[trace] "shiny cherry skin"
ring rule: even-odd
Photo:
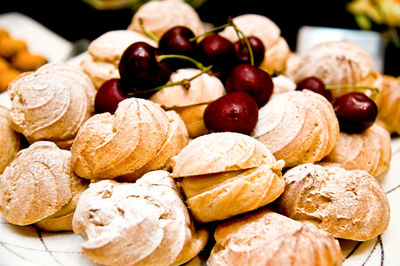
[[[257,37],[253,36],[248,36],[247,38],[249,42],[253,52],[254,65],[258,67],[263,60],[265,55],[265,49],[264,45],[261,40]],[[250,64],[250,53],[249,53],[247,45],[244,39],[243,39],[236,41],[234,44],[235,51],[238,58],[241,63],[245,63]]]
[[[364,94],[357,92],[352,92],[341,96],[336,99],[333,105],[335,112],[339,122],[340,130],[349,134],[362,132],[374,124],[378,113],[377,107],[374,101]]]
[[[306,78],[305,78],[299,82],[297,84],[296,90],[300,91],[306,89],[310,90],[323,96],[330,102],[332,102],[332,95],[331,91],[326,89],[324,82],[319,79],[315,77],[308,77]]]
[[[106,81],[100,86],[95,97],[95,113],[101,113],[108,112],[113,114],[117,108],[119,103],[128,98],[124,94],[120,88],[120,79],[115,78]]]
[[[225,95],[210,103],[205,110],[203,118],[206,128],[212,132],[236,132],[249,135],[253,130],[258,120],[258,109],[257,104],[251,96],[245,92],[241,91],[239,91]]]
[[[259,108],[267,103],[272,93],[273,89],[273,83],[272,79],[268,73],[257,67],[253,66],[249,64],[240,64],[234,68],[226,80],[225,84],[225,88],[227,93],[231,93],[237,91],[244,91],[251,95],[255,99]]]

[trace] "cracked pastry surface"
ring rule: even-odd
[[[71,155],[69,151],[59,149],[53,142],[45,141],[38,141],[18,153],[16,157],[4,171],[0,180],[0,210],[5,219],[12,224],[21,225],[29,225],[40,221],[58,212],[65,211],[72,212],[69,203],[82,187],[86,189],[86,184],[71,172]],[[71,218],[70,223],[69,227],[71,227]]]
[[[264,208],[260,210],[218,225],[216,228],[214,235],[216,242],[212,250],[209,258],[206,264],[211,266],[218,265],[310,265],[342,265],[342,254],[340,249],[339,242],[327,233],[310,224],[302,223],[291,219],[287,217]]]
[[[0,175],[4,170],[11,162],[14,158],[17,153],[20,149],[21,146],[19,134],[11,128],[11,121],[8,109],[0,105],[0,148],[1,146],[0,153]]]
[[[112,180],[103,180],[93,184],[84,192],[79,201],[73,220],[73,227],[75,234],[84,234],[85,240],[81,245],[84,253],[93,260],[99,263],[109,265],[179,265],[196,256],[205,245],[208,239],[208,232],[204,229],[196,230],[192,221],[173,180],[166,171],[153,171],[146,174],[135,183],[118,183]]]
[[[10,115],[15,130],[22,133],[30,143],[41,140],[46,140],[55,142],[60,148],[69,148],[82,124],[91,116],[94,111],[94,105],[95,89],[89,77],[82,71],[78,68],[65,63],[50,63],[43,66],[36,71],[25,73],[21,75],[9,85],[8,92],[12,103]]]
[[[325,163],[321,165],[313,164],[303,164],[288,170],[284,175],[286,185],[278,203],[280,212],[285,215],[296,220],[310,222],[321,229],[326,231],[335,237],[340,238],[361,241],[370,240],[383,233],[388,227],[390,215],[390,209],[387,197],[383,189],[377,180],[365,171],[361,170],[347,170],[339,165],[330,163]]]
[[[259,119],[253,132],[252,136],[267,146],[277,159],[283,159],[285,162],[285,167],[292,167],[303,163],[320,161],[323,158],[333,149],[337,142],[339,137],[339,128],[338,121],[332,106],[323,96],[307,90],[284,93],[273,98],[266,105],[259,109]]]

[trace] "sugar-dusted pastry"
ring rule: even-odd
[[[400,108],[399,110],[398,105],[400,98],[400,77],[395,77],[387,75],[382,75],[382,90],[377,96],[375,100],[378,108],[378,122],[382,125],[391,133],[395,133],[400,134]]]
[[[286,183],[285,190],[281,196],[279,202],[279,210],[285,215],[296,220],[311,222],[321,229],[326,231],[335,237],[339,238],[362,241],[370,240],[381,234],[387,229],[390,216],[390,210],[388,200],[382,187],[376,179],[365,171],[361,170],[347,170],[339,165],[331,163],[326,163],[321,165],[315,164],[306,164],[300,165],[289,170],[283,175]]]
[[[265,49],[265,56],[259,67],[270,73],[281,72],[285,69],[287,59],[290,53],[290,49],[285,39],[281,35],[280,28],[271,20],[263,15],[255,14],[245,14],[233,18],[233,21],[240,30],[247,36],[256,36],[263,42]],[[238,39],[237,33],[232,27],[227,27],[219,34],[235,43]]]
[[[91,42],[88,48],[88,53],[81,62],[81,66],[86,74],[88,74],[97,88],[98,88],[106,81],[113,78],[120,78],[118,66],[121,56],[127,47],[133,43],[141,41],[148,43],[156,48],[157,43],[140,33],[128,30],[112,30],[103,34]]]
[[[273,201],[282,193],[284,185],[282,178],[281,170],[284,164],[282,160],[276,161],[274,157],[262,143],[251,137],[240,133],[225,132],[207,134],[194,139],[176,156],[172,160],[172,173],[174,177],[180,179],[179,183],[186,197],[186,202],[196,221],[207,222],[226,219],[239,214],[256,209]]]
[[[208,232],[204,229],[196,230],[195,226],[181,197],[180,193],[173,180],[166,171],[153,171],[146,174],[135,183],[118,183],[112,180],[103,180],[96,183],[92,183],[82,195],[78,203],[73,220],[73,229],[76,234],[82,234],[86,240],[81,244],[84,254],[94,261],[106,265],[180,265],[195,257],[204,247],[208,239]]]
[[[21,147],[20,138],[18,133],[13,130],[11,126],[11,122],[8,109],[0,105],[0,148],[1,146],[0,153],[0,175],[4,170],[11,162]]]
[[[204,30],[204,26],[200,18],[195,9],[183,0],[163,0],[159,1],[150,1],[144,4],[137,10],[133,16],[131,23],[128,27],[128,29],[143,33],[142,26],[139,24],[142,19],[144,28],[149,31],[157,37],[160,38],[164,32],[175,26],[183,25],[192,30],[195,35],[203,34]]]
[[[283,93],[290,92],[294,91],[296,88],[296,83],[294,83],[294,81],[287,77],[283,75],[279,75],[277,76],[272,78],[273,83],[274,85],[273,87],[273,91],[270,99],[271,99]]]
[[[296,72],[302,63],[302,56],[299,54],[291,51],[286,61],[286,65],[284,70],[282,74],[287,77],[291,79],[291,80],[295,80],[296,76]]]
[[[107,113],[97,114],[90,118],[81,128],[71,148],[73,163],[73,168],[76,174],[87,179],[97,179],[114,178],[124,176],[128,176],[127,180],[131,181],[133,177],[129,175],[137,171],[143,172],[143,166],[148,170],[156,170],[152,167],[167,167],[164,163],[169,164],[169,157],[178,153],[184,142],[188,141],[181,121],[171,113],[169,115],[158,105],[148,100],[137,98],[128,98],[120,103],[114,115]],[[176,136],[171,135],[171,130],[176,131]],[[160,160],[159,162],[150,162],[155,159]]]
[[[64,210],[70,207],[69,203],[81,188],[86,188],[87,185],[71,171],[71,155],[69,151],[59,149],[53,142],[45,141],[38,141],[18,153],[16,157],[4,171],[0,179],[0,211],[6,220],[10,223],[18,225],[26,225],[33,224]],[[71,216],[69,222],[69,229],[71,229]],[[67,210],[66,211],[71,212],[74,210]]]
[[[344,132],[340,132],[339,140],[334,149],[322,160],[329,162],[338,163],[348,170],[365,170],[371,175],[379,179],[382,179],[383,174],[387,172],[390,166],[392,152],[391,149],[391,137],[387,130],[376,124],[374,124],[362,133],[358,134],[349,134]]]
[[[321,266],[342,265],[342,254],[338,241],[327,233],[310,224],[299,222],[265,208],[260,210],[218,225],[216,228],[214,235],[216,243],[211,252],[207,265],[213,266],[218,265],[252,265],[256,266],[261,265],[294,265]]]
[[[66,63],[50,63],[43,66],[34,72],[26,73],[21,75],[9,85],[8,91],[12,104],[10,114],[15,130],[22,133],[30,143],[41,140],[47,140],[55,142],[60,148],[69,148],[71,145],[79,129],[87,119],[91,116],[94,111],[94,105],[95,89],[92,82],[86,74],[78,68]]]
[[[150,98],[150,100],[159,104],[167,110],[171,109],[177,111],[181,116],[187,127],[189,132],[189,136],[193,138],[199,136],[208,132],[203,121],[203,114],[205,109],[209,103],[217,99],[225,94],[225,90],[221,81],[216,77],[204,73],[190,81],[190,85],[189,88],[179,85],[164,88],[154,94]],[[197,69],[189,68],[184,69],[179,69],[171,75],[169,82],[175,82],[191,78],[199,74],[201,71]]]
[[[286,167],[292,167],[303,163],[320,161],[323,158],[333,149],[337,142],[339,137],[339,128],[338,121],[332,106],[323,96],[307,90],[284,93],[275,97],[259,110],[259,119],[253,132],[252,136],[267,146],[277,159],[284,159]]]

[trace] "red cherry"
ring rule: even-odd
[[[210,103],[205,110],[203,118],[206,128],[213,132],[237,132],[249,135],[253,131],[258,119],[258,109],[257,104],[253,98],[248,94],[242,91],[238,91],[233,93],[225,95]]]
[[[315,77],[307,77],[299,82],[297,85],[296,90],[300,91],[301,90],[307,89],[323,96],[330,102],[332,101],[332,95],[331,91],[326,89],[324,82],[319,79]]]
[[[98,90],[95,99],[95,112],[100,113],[109,112],[113,114],[117,108],[119,103],[127,98],[120,89],[120,79],[111,79],[104,82]]]
[[[258,38],[254,36],[248,36],[247,38],[249,42],[253,52],[254,65],[257,66],[263,61],[265,54],[265,48],[261,40]],[[236,41],[234,44],[235,51],[238,58],[241,63],[245,63],[250,64],[250,53],[249,53],[247,45],[244,39],[243,39]]]
[[[360,133],[362,132],[374,124],[378,113],[377,107],[374,101],[364,94],[357,92],[353,92],[343,95],[336,99],[333,105],[336,115],[338,119],[341,131],[348,133]]]
[[[257,67],[253,66],[249,64],[241,64],[234,68],[226,80],[225,84],[225,88],[228,94],[237,91],[244,91],[250,94],[256,101],[259,108],[266,104],[270,97],[272,93],[273,87],[273,83],[272,79],[268,73],[264,71]]]

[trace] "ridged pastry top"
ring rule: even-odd
[[[204,73],[191,81],[188,89],[180,85],[173,86],[164,88],[154,94],[149,99],[167,108],[182,107],[200,104],[209,103],[225,94],[225,90],[221,81],[216,77]],[[201,71],[197,69],[188,68],[186,69],[179,69],[171,75],[169,82],[175,82],[187,79],[199,74]]]
[[[6,220],[12,224],[21,225],[28,225],[39,221],[57,212],[70,201],[76,191],[75,187],[81,183],[79,178],[74,175],[71,170],[71,155],[69,151],[59,149],[53,142],[45,141],[38,141],[31,145],[26,149],[21,150],[16,157],[4,171],[0,180],[0,210]]]
[[[336,144],[339,136],[339,128],[338,121],[332,106],[323,96],[307,90],[284,93],[275,97],[259,110],[259,118],[252,135],[254,137],[268,147],[277,159],[284,159],[286,167],[290,167],[304,163],[311,162],[317,162],[326,156],[333,148]]]
[[[372,69],[373,61],[372,57],[368,53],[355,43],[348,41],[328,41],[316,45],[307,52],[304,56],[302,62],[296,72],[295,81],[297,82],[307,77],[314,76],[322,80],[326,85],[349,84],[355,84],[366,78]]]
[[[364,170],[376,178],[381,179],[384,173],[389,169],[391,160],[391,137],[387,130],[376,124],[373,125],[362,133],[358,134],[348,134],[344,132],[340,132],[339,141],[333,150],[324,159],[324,161],[329,162],[338,163],[348,170]]]
[[[26,137],[30,143],[40,140],[49,140],[54,142],[61,147],[66,148],[70,147],[76,134],[81,126],[91,115],[94,111],[94,99],[96,91],[89,77],[82,71],[78,68],[65,63],[50,63],[43,66],[36,71],[21,75],[9,85],[8,91],[12,103],[10,115],[15,129]]]
[[[94,183],[83,193],[78,203],[73,220],[73,229],[76,234],[83,234],[86,240],[81,245],[84,253],[93,260],[99,263],[107,265],[175,265],[182,264],[197,255],[206,244],[208,237],[207,231],[203,230],[197,232],[175,184],[166,171],[154,171],[146,174],[135,183],[118,183],[112,180],[105,180]]]
[[[181,0],[164,0],[162,1],[150,1],[141,6],[135,13],[129,26],[128,29],[143,33],[143,31],[139,21],[140,17],[143,20],[144,28],[152,33],[159,38],[163,35],[162,34],[171,28],[178,25],[183,25],[191,29],[196,36],[204,32],[204,27],[202,22],[195,9],[188,4]]]
[[[8,109],[0,105],[0,148],[1,146],[0,153],[0,175],[4,170],[11,162],[20,148],[20,141],[19,134],[11,128],[11,121]]]
[[[88,48],[88,53],[84,58],[81,63],[83,69],[90,77],[97,88],[98,88],[107,80],[120,77],[118,69],[118,65],[121,57],[126,48],[133,43],[141,41],[148,43],[154,47],[157,47],[157,43],[140,33],[128,30],[113,30],[103,34],[91,42]]]
[[[152,159],[160,150],[166,139],[169,125],[169,121],[165,111],[158,105],[150,101],[137,98],[128,98],[120,103],[114,115],[107,113],[97,114],[92,117],[81,127],[71,148],[73,168],[77,175],[88,179],[97,179],[112,178],[131,173],[142,167]]]
[[[309,164],[305,164],[293,168],[287,171],[284,175],[286,185],[284,193],[280,196],[279,207],[280,211],[285,215],[296,220],[310,222],[334,236],[334,237],[361,241],[369,240],[383,233],[388,226],[390,214],[389,204],[385,193],[383,189],[376,179],[365,171],[361,170],[347,170],[336,164],[325,164],[321,165]]]
[[[245,14],[233,18],[233,21],[240,30],[247,36],[256,36],[263,42],[265,49],[265,54],[264,58],[259,67],[269,72],[280,71],[284,70],[286,64],[285,63],[290,53],[289,47],[285,39],[281,37],[281,32],[279,27],[271,20],[267,17],[257,14]],[[219,34],[233,42],[238,40],[237,32],[232,27],[227,27]]]
[[[195,138],[176,156],[172,157],[172,174],[176,177],[183,177],[187,176],[200,175],[230,171],[247,169],[260,166],[263,162],[270,163],[275,162],[275,158],[262,143],[253,138],[243,134],[230,132],[223,132],[221,133],[212,133]]]
[[[301,223],[267,209],[263,209],[254,213],[217,225],[214,235],[216,243],[207,262],[209,266],[220,265],[294,265],[322,266],[342,265],[342,254],[338,241],[324,231],[320,230],[311,224]]]

